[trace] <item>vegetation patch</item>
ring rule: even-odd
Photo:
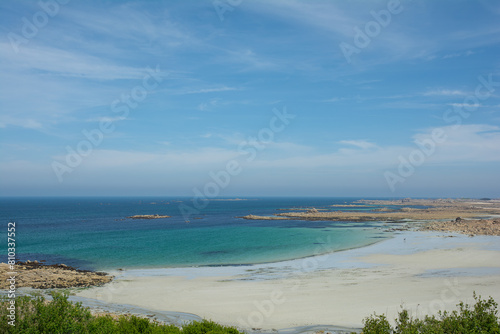
[[[135,316],[121,316],[115,319],[109,315],[96,316],[91,314],[90,310],[79,303],[69,302],[67,293],[52,292],[53,300],[49,302],[42,296],[25,296],[16,298],[15,307],[15,320],[9,317],[10,313],[8,309],[11,301],[5,297],[0,300],[0,333],[25,334],[119,334],[134,334],[139,333],[158,334],[241,334],[236,328],[219,325],[211,321],[205,320],[188,324],[180,328],[173,325],[162,324],[148,319]]]
[[[93,315],[88,308],[84,307],[79,303],[68,302],[68,293],[52,292],[53,300],[49,302],[41,295],[16,297],[15,302],[15,321],[12,320],[12,312],[8,309],[13,301],[5,297],[0,298],[0,333],[25,334],[29,333],[34,334],[112,334],[117,333],[134,334],[138,333],[157,334],[244,334],[233,327],[224,326],[208,320],[186,324],[182,328],[135,316],[125,316],[113,317],[109,315]],[[450,312],[440,311],[437,316],[427,316],[422,319],[412,318],[407,310],[403,309],[398,315],[394,328],[385,316],[375,314],[364,319],[363,334],[412,334],[427,333],[431,334],[466,333],[479,334],[500,333],[500,322],[498,316],[498,305],[492,298],[484,299],[474,293],[475,305],[470,305],[460,302],[457,306],[457,310]]]

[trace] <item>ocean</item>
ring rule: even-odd
[[[20,260],[39,260],[48,264],[61,263],[82,269],[103,270],[242,265],[283,261],[366,246],[390,237],[390,233],[383,231],[381,222],[351,222],[280,220],[246,220],[238,217],[250,214],[261,215],[274,215],[284,209],[311,208],[330,210],[371,210],[371,208],[335,207],[330,205],[349,205],[358,198],[247,198],[240,200],[211,200],[206,207],[186,221],[178,208],[182,204],[193,206],[190,198],[149,197],[86,197],[67,197],[63,198],[1,198],[0,215],[4,231],[0,243],[2,253],[1,262],[7,261],[7,222],[16,222],[16,257]],[[144,214],[168,215],[172,217],[150,220],[134,220],[126,217]]]

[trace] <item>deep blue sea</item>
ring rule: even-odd
[[[349,204],[358,199],[354,198],[250,198],[243,200],[215,200],[208,202],[205,208],[186,222],[179,210],[179,204],[193,205],[189,198],[146,197],[136,198],[83,198],[71,197],[67,198],[2,198],[0,209],[2,236],[0,243],[2,254],[1,261],[5,263],[7,251],[7,222],[16,222],[16,253],[19,260],[44,260],[48,263],[62,263],[84,269],[104,270],[138,268],[157,268],[201,266],[240,265],[288,260],[368,245],[391,236],[381,231],[379,222],[290,221],[286,220],[257,221],[237,218],[248,214],[269,215],[279,213],[283,209],[314,207],[318,209],[337,210],[356,210],[351,207],[331,207],[332,204]],[[171,218],[148,220],[133,220],[125,217],[141,214],[171,215]]]

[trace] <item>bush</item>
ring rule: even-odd
[[[388,334],[392,333],[392,329],[387,319],[384,315],[380,315],[378,316],[375,314],[367,318],[365,318],[363,322],[364,324],[363,332],[365,333],[378,334]]]
[[[186,324],[182,329],[172,325],[164,325],[152,322],[148,319],[132,316],[127,317],[122,316],[116,320],[109,315],[101,316],[93,316],[89,310],[78,303],[69,303],[67,293],[60,293],[54,292],[52,302],[47,302],[43,296],[23,297],[17,297],[15,305],[16,315],[15,326],[9,325],[9,312],[10,300],[4,297],[0,299],[0,334],[23,334],[134,334],[242,334],[236,328],[223,326],[214,322],[206,320]],[[458,309],[452,312],[440,311],[437,316],[427,316],[423,319],[412,318],[407,310],[402,310],[395,321],[396,327],[392,327],[385,315],[373,315],[364,319],[363,333],[368,334],[458,334],[469,333],[473,334],[500,333],[500,325],[498,315],[498,304],[491,298],[484,300],[474,294],[475,304],[471,306],[462,302],[457,305]]]
[[[117,321],[109,315],[101,316],[93,316],[88,308],[83,307],[80,303],[69,303],[67,293],[52,292],[52,302],[47,302],[43,296],[24,297],[17,297],[15,305],[16,311],[15,326],[9,325],[9,312],[7,308],[10,304],[10,300],[4,297],[0,301],[0,334],[8,334],[116,334],[232,334],[241,334],[236,328],[223,326],[210,321],[194,322],[187,325],[182,329],[172,325],[165,325],[152,322],[148,319],[132,316],[121,316]]]
[[[486,300],[482,299],[474,293],[475,304],[471,306],[462,302],[457,305],[458,309],[450,313],[440,311],[437,318],[434,316],[427,316],[422,320],[413,318],[409,315],[408,310],[402,310],[395,321],[396,327],[393,329],[384,315],[373,315],[367,318],[363,322],[364,324],[363,333],[368,334],[392,333],[397,334],[417,334],[421,333],[430,334],[464,334],[462,333],[473,334],[500,333],[500,322],[498,316],[498,304],[490,297]]]
[[[201,322],[194,322],[187,325],[183,327],[183,334],[224,334],[222,333],[231,334],[241,334],[236,328],[232,327],[227,327],[223,326],[211,321],[204,320]]]

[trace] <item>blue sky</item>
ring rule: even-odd
[[[16,1],[0,1],[0,154],[0,195],[171,195],[194,196],[197,188],[202,195],[235,196],[445,196],[500,197],[500,3],[496,1],[355,1],[254,1],[70,1],[66,0]],[[96,134],[92,144],[84,132]],[[230,175],[216,182],[213,175]],[[275,117],[285,114],[291,115],[284,121]],[[232,174],[228,174],[228,164],[234,162]]]

